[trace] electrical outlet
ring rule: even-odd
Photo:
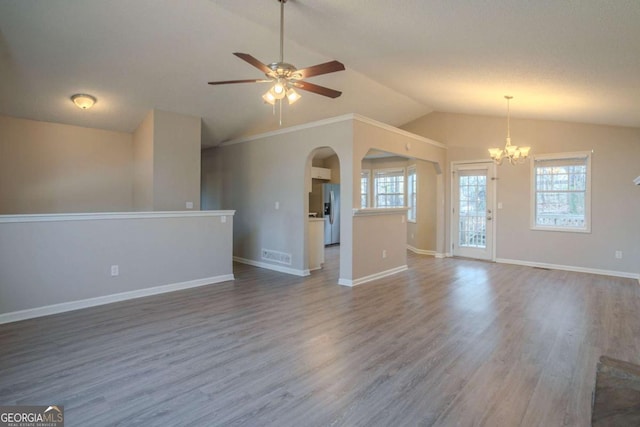
[[[112,265],[110,268],[110,272],[112,277],[119,276],[119,266],[117,265]]]
[[[387,254],[386,250],[383,250],[382,253],[382,258],[386,258]]]
[[[615,258],[618,259],[622,259],[623,257],[622,251],[618,250],[616,251],[615,252]]]
[[[221,216],[221,223],[226,223],[226,216],[222,215],[224,216]]]
[[[279,202],[280,201],[276,201],[274,205],[276,210],[279,210],[280,205]]]

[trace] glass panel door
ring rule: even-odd
[[[483,259],[493,259],[493,187],[491,180],[490,172],[494,167],[492,163],[456,165],[453,171],[454,178],[453,187],[454,200],[453,213],[453,230],[452,237],[453,255]]]

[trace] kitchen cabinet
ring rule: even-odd
[[[317,179],[326,180],[330,180],[331,178],[331,169],[324,168],[318,167],[312,167],[311,170],[311,177]]]
[[[308,218],[308,243],[309,265],[309,270],[316,270],[321,268],[324,261],[324,227],[325,223],[324,218]]]

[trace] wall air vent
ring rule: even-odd
[[[286,253],[273,250],[266,249],[262,248],[262,259],[282,264],[291,265],[291,254]]]

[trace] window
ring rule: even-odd
[[[369,205],[369,188],[370,174],[370,170],[362,170],[361,173],[361,208],[367,208]]]
[[[532,179],[532,229],[543,230],[590,232],[590,175],[591,153],[588,152],[538,156],[533,157]]]
[[[407,168],[407,200],[409,209],[408,212],[407,220],[412,222],[416,222],[417,204],[417,185],[416,166],[411,166]]]
[[[375,203],[375,207],[381,208],[392,207],[405,207],[405,200],[404,184],[405,174],[404,169],[388,169],[386,170],[376,170],[374,174]]]

